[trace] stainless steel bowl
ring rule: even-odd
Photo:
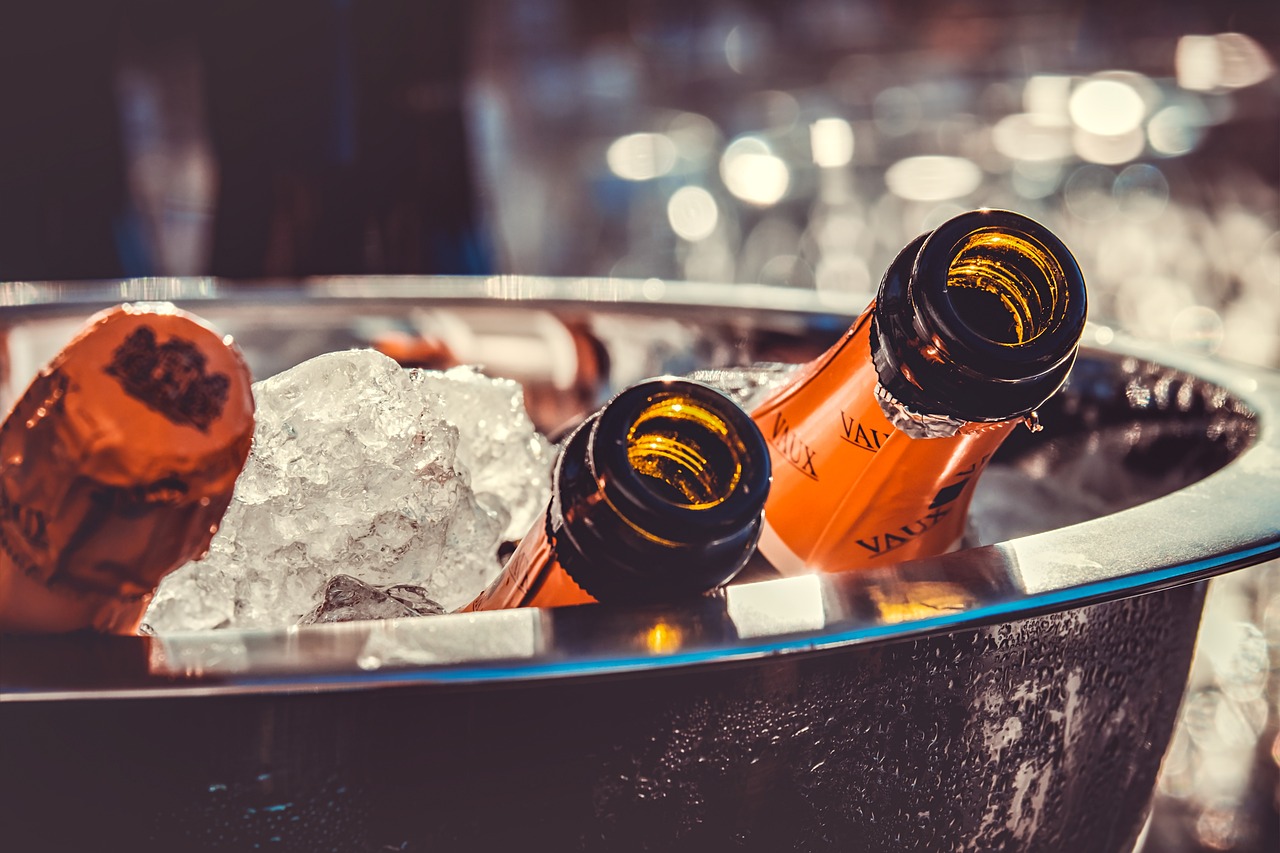
[[[1136,841],[1183,690],[1207,577],[1262,561],[1280,551],[1280,376],[1126,342],[1095,326],[1069,385],[1041,413],[1046,432],[1009,441],[997,462],[1047,498],[1074,493],[1081,522],[887,569],[739,584],[715,595],[664,607],[585,607],[148,638],[4,638],[0,646],[0,828],[15,849],[294,850],[578,849],[593,850],[1130,850]],[[172,299],[232,332],[264,374],[337,346],[359,345],[390,330],[468,327],[471,355],[506,351],[497,339],[520,335],[527,355],[516,366],[545,428],[647,374],[810,357],[842,331],[861,304],[788,289],[697,286],[679,283],[502,278],[331,280],[248,287],[207,280],[164,280],[81,286],[0,284],[9,397],[57,344],[70,321],[118,300]],[[1009,527],[1032,531],[1050,522],[1031,512]]]

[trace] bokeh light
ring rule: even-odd
[[[693,186],[685,186],[677,190],[671,197],[667,206],[668,221],[677,235],[691,242],[702,241],[713,234],[719,219],[719,211],[714,197],[704,188]]]
[[[1156,152],[1165,156],[1180,156],[1192,152],[1203,136],[1204,128],[1209,119],[1208,113],[1198,101],[1184,104],[1175,104],[1162,108],[1153,115],[1147,126],[1147,134],[1150,146]]]
[[[1146,221],[1159,216],[1167,207],[1170,191],[1168,181],[1160,169],[1150,164],[1140,163],[1125,167],[1116,178],[1113,187],[1113,194],[1118,203],[1120,211],[1132,221]]]
[[[634,133],[622,137],[614,141],[606,151],[606,161],[611,171],[620,178],[632,181],[645,181],[668,174],[675,166],[677,155],[675,143],[667,135],[654,133]]]
[[[1222,33],[1217,35],[1186,35],[1179,39],[1175,53],[1175,65],[1178,85],[1185,89],[1195,91],[1242,88],[1262,82],[1274,74],[1275,64],[1265,49],[1249,36],[1239,33]]]
[[[1192,305],[1184,308],[1174,315],[1171,325],[1170,338],[1175,344],[1210,354],[1217,352],[1223,340],[1224,328],[1221,316],[1214,309],[1201,305]]]
[[[864,259],[851,253],[823,256],[814,272],[815,286],[819,291],[828,292],[862,294],[870,293],[872,286],[871,274]]]
[[[705,115],[689,112],[682,112],[675,115],[668,123],[666,129],[667,135],[675,145],[679,156],[695,162],[703,161],[713,154],[720,135],[715,123]]]
[[[1138,128],[1144,118],[1145,105],[1141,96],[1133,86],[1116,79],[1094,78],[1084,82],[1073,91],[1068,102],[1068,108],[1071,119],[1079,128],[1091,134],[1102,136],[1115,136],[1129,133]]]
[[[749,204],[763,207],[775,204],[784,197],[790,184],[790,171],[785,161],[773,154],[768,144],[761,137],[747,136],[736,140],[727,147],[721,159],[721,176],[727,189],[736,197]]]
[[[1071,144],[1077,156],[1083,161],[1107,165],[1116,165],[1126,163],[1141,156],[1145,147],[1146,137],[1142,130],[1135,128],[1119,135],[1101,135],[1077,128],[1072,137]]]
[[[1082,165],[1073,170],[1063,185],[1063,196],[1067,209],[1075,216],[1083,220],[1096,222],[1107,219],[1116,211],[1117,206],[1113,196],[1113,188],[1116,175],[1111,169],[1098,165]]]
[[[1011,174],[1011,181],[1014,191],[1023,198],[1035,200],[1050,197],[1057,191],[1061,183],[1064,170],[1061,162],[1051,161],[1021,161],[1014,164]]]
[[[1066,123],[1048,121],[1033,113],[1020,113],[1007,116],[996,122],[992,129],[992,143],[997,151],[1010,159],[1022,161],[1052,161],[1065,159],[1072,154],[1071,134]]]
[[[900,198],[912,201],[940,201],[966,196],[978,188],[982,180],[982,172],[976,164],[965,158],[941,156],[917,156],[900,160],[889,167],[885,173],[885,182],[891,192]]]
[[[1025,112],[1035,116],[1042,122],[1063,123],[1068,119],[1068,102],[1071,95],[1072,78],[1065,75],[1055,75],[1037,74],[1028,78],[1023,88],[1022,102]]]
[[[923,112],[919,97],[911,88],[900,86],[894,86],[885,89],[875,96],[872,107],[874,122],[879,131],[889,136],[901,136],[911,133],[919,126]]]
[[[847,165],[851,162],[854,150],[854,136],[850,124],[842,118],[821,118],[810,124],[810,142],[813,162],[821,168],[835,168]]]

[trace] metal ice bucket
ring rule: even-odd
[[[1280,377],[1123,342],[1095,326],[1067,388],[1040,413],[1047,430],[1011,439],[998,462],[1050,497],[1070,490],[1089,499],[1080,523],[913,563],[837,576],[766,580],[665,607],[585,607],[152,638],[4,638],[0,644],[0,835],[11,850],[723,850],[1131,850],[1136,842],[1183,690],[1202,602],[1202,578],[1262,561],[1280,550]],[[381,330],[462,322],[489,335],[524,335],[548,321],[547,352],[577,352],[578,369],[566,371],[558,357],[517,359],[544,423],[597,403],[612,388],[648,374],[811,356],[840,332],[865,299],[836,300],[801,291],[666,283],[503,278],[487,280],[329,280],[256,288],[185,279],[92,286],[0,285],[10,396],[71,319],[123,299],[174,299],[236,335],[262,375],[330,348],[366,343]],[[1031,531],[1047,523],[1033,514],[1014,521]]]

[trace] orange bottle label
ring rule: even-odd
[[[782,572],[792,574],[811,570],[838,571],[871,565],[884,565],[950,550],[962,534],[974,484],[989,459],[1017,421],[966,424],[949,438],[913,438],[893,426],[874,397],[878,378],[870,353],[871,312],[869,308],[833,348],[803,369],[792,382],[764,402],[751,414],[769,444],[773,465],[773,481],[766,507],[760,550]]]
[[[86,628],[125,633],[134,631],[157,583],[166,573],[205,552],[229,501],[252,440],[253,407],[248,370],[237,351],[210,328],[171,306],[123,306],[100,313],[35,379],[0,427],[0,631],[49,632]]]

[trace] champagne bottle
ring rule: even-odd
[[[585,421],[566,440],[555,466],[551,500],[545,513],[523,539],[496,580],[463,611],[603,602],[649,602],[705,592],[733,578],[754,552],[770,481],[770,458],[762,436],[745,412],[720,392],[694,381],[664,378],[642,382],[623,391]]]
[[[1059,239],[1036,221],[1008,211],[982,210],[961,214],[908,244],[887,269],[874,302],[836,344],[759,405],[751,415],[767,438],[774,463],[774,480],[759,550],[784,575],[813,570],[838,571],[944,553],[959,541],[975,482],[999,445],[1019,422],[1037,429],[1035,410],[1062,385],[1073,363],[1086,316],[1085,284],[1074,258]]]
[[[166,303],[138,303],[102,311],[41,371],[0,426],[0,632],[52,633],[89,628],[112,633],[134,633],[155,587],[166,573],[205,552],[227,506],[252,441],[254,409],[248,369],[232,343],[195,318]]]

